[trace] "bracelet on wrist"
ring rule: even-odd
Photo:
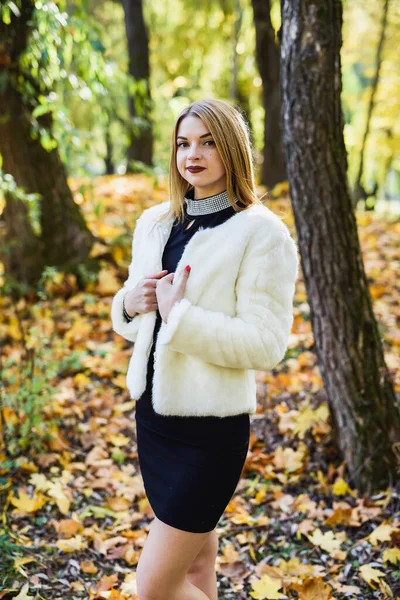
[[[130,322],[134,319],[135,315],[131,316],[127,313],[125,305],[125,296],[124,296],[122,304],[123,310],[123,315],[126,320],[126,321]]]

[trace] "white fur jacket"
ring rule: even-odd
[[[171,308],[167,323],[162,322],[155,348],[152,399],[154,410],[161,415],[196,416],[214,415],[221,417],[246,412],[252,415],[256,410],[256,390],[255,371],[271,369],[281,361],[285,354],[293,322],[293,300],[299,265],[297,246],[284,222],[266,206],[253,205],[217,226],[198,230],[186,245],[175,271],[177,277],[187,264],[191,266],[184,297]],[[145,389],[147,364],[151,348],[157,311],[138,314],[129,324],[124,320],[122,309],[123,295],[134,287],[142,277],[162,270],[162,255],[172,227],[172,220],[156,223],[154,218],[169,207],[168,201],[146,208],[136,223],[132,244],[132,259],[127,280],[113,298],[111,312],[113,330],[134,344],[127,375],[127,385],[132,399],[139,399]]]

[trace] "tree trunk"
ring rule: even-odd
[[[139,161],[151,166],[153,162],[153,138],[151,122],[151,103],[149,53],[147,32],[144,20],[142,0],[122,0],[125,17],[125,25],[128,45],[129,65],[129,74],[137,81],[145,82],[146,90],[141,100],[136,93],[136,98],[130,94],[128,100],[130,116],[133,122],[138,122],[139,116],[141,121],[138,134],[134,132],[135,128],[133,128],[129,146],[127,152],[128,165],[127,172],[132,172],[134,168],[134,161]],[[139,111],[139,101],[143,102],[142,107]]]
[[[281,56],[283,136],[285,156],[303,271],[310,307],[310,313],[317,356],[327,395],[338,443],[348,467],[351,484],[367,492],[392,484],[396,474],[395,446],[400,441],[400,413],[389,372],[385,364],[379,331],[374,317],[347,180],[347,158],[343,135],[343,117],[341,107],[341,65],[340,61],[342,8],[340,0],[281,0],[283,25]]]
[[[275,35],[270,16],[270,0],[252,0],[256,38],[256,59],[263,86],[263,106],[265,111],[264,126],[264,141],[263,160],[260,181],[270,189],[287,178],[282,145],[281,119],[279,46],[275,43]]]
[[[24,100],[18,88],[25,77],[19,70],[19,60],[26,47],[33,10],[33,3],[27,1],[22,4],[21,16],[17,17],[12,13],[11,23],[7,26],[6,37],[8,54],[0,59],[0,75],[3,81],[3,86],[0,90],[0,152],[3,158],[3,170],[13,176],[18,186],[24,189],[25,193],[37,193],[41,195],[40,208],[41,239],[36,239],[36,250],[34,251],[34,234],[28,219],[28,211],[22,208],[19,201],[12,202],[8,196],[5,220],[10,227],[7,238],[10,243],[10,256],[5,265],[13,270],[7,274],[22,282],[26,281],[27,267],[19,261],[33,255],[41,268],[41,259],[45,264],[61,267],[66,271],[76,272],[78,279],[82,264],[93,262],[88,257],[94,239],[85,222],[68,186],[66,173],[56,148],[49,152],[42,147],[39,139],[32,139],[30,132],[30,121],[31,107],[28,100]],[[51,114],[40,116],[40,124],[51,132],[52,125]],[[9,223],[14,214],[18,214],[18,225]],[[34,269],[30,274],[33,279],[39,269]],[[21,237],[17,240],[13,237],[17,232]]]
[[[8,277],[8,283],[11,287],[10,291],[11,297],[18,298],[20,294],[17,290],[21,284],[29,287],[35,285],[40,278],[44,265],[44,250],[42,242],[35,234],[31,225],[26,202],[7,194],[5,207],[2,216],[5,226],[5,230],[1,237],[0,252],[0,258],[4,267],[4,271]]]

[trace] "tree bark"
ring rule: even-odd
[[[134,161],[139,161],[151,166],[153,162],[153,138],[151,122],[151,106],[150,73],[148,39],[147,31],[143,14],[143,5],[142,0],[122,0],[125,18],[125,26],[128,45],[129,65],[129,73],[135,80],[144,82],[146,91],[142,99],[142,107],[139,111],[139,98],[134,95],[130,94],[128,99],[129,111],[132,121],[136,121],[141,118],[138,135],[133,129],[127,153],[128,164],[127,171],[131,173],[134,169]]]
[[[280,68],[279,47],[275,41],[275,35],[270,16],[270,0],[252,0],[256,38],[256,58],[263,88],[262,97],[265,114],[264,123],[264,140],[263,159],[260,182],[270,188],[287,178],[282,145],[280,85]]]
[[[35,234],[30,221],[26,203],[20,199],[7,195],[5,207],[2,216],[5,231],[1,234],[0,257],[4,267],[4,271],[8,277],[8,284],[11,288],[10,295],[16,299],[20,295],[17,290],[21,284],[29,287],[36,284],[40,278],[44,264],[44,250],[42,241]]]
[[[350,481],[364,492],[385,487],[396,478],[396,451],[399,447],[400,433],[400,413],[389,372],[385,364],[380,335],[373,312],[347,180],[347,158],[343,135],[343,118],[341,106],[341,65],[340,61],[342,8],[340,0],[281,0],[282,20],[281,70],[283,131],[284,150],[304,278],[310,306],[310,313],[317,356],[327,395],[338,443],[348,468]]]
[[[5,220],[9,227],[7,235],[9,257],[4,266],[13,270],[7,274],[22,282],[27,282],[27,266],[19,261],[27,258],[29,265],[34,255],[39,267],[29,272],[29,282],[33,283],[39,270],[44,264],[62,267],[66,271],[76,272],[78,278],[82,264],[92,264],[88,257],[94,238],[88,228],[68,186],[66,173],[56,148],[49,152],[43,148],[38,138],[33,138],[30,131],[31,106],[29,100],[25,99],[20,90],[24,75],[19,69],[19,60],[27,44],[34,7],[32,1],[22,3],[21,16],[13,15],[6,32],[6,51],[0,58],[0,73],[3,83],[0,93],[0,150],[3,160],[3,170],[13,176],[18,186],[24,189],[25,193],[37,193],[41,194],[40,207],[41,238],[36,238],[28,219],[28,211],[23,209],[20,201],[11,201],[10,197],[6,198]],[[41,124],[51,133],[52,125],[51,114],[46,114],[39,118]],[[18,213],[18,226],[9,221]],[[15,239],[17,232],[20,237]]]

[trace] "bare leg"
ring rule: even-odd
[[[218,600],[218,593],[216,571],[216,558],[218,554],[218,538],[217,533],[214,529],[209,535],[209,536],[190,567],[187,573],[186,579],[206,594],[210,600]]]
[[[186,579],[187,572],[211,533],[192,533],[177,529],[166,524],[155,517],[152,524],[138,563],[136,573],[137,591],[139,600],[210,600],[209,596],[196,586]]]

